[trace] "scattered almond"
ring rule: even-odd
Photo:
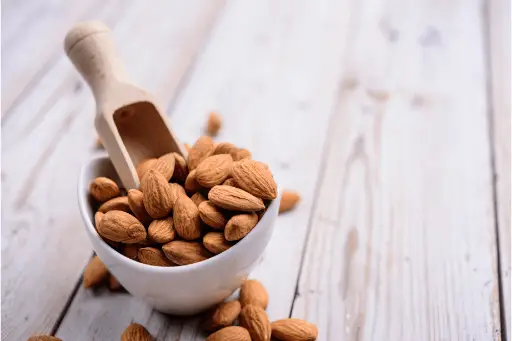
[[[272,337],[282,341],[313,341],[317,339],[318,335],[318,330],[316,325],[300,319],[288,318],[272,322],[271,326],[272,332]]]
[[[198,206],[203,202],[207,200],[199,191],[191,196],[191,200]]]
[[[120,283],[117,279],[117,278],[112,275],[110,275],[108,279],[108,286],[109,290],[114,291],[118,291],[123,289],[122,285]]]
[[[208,195],[208,199],[215,205],[222,208],[230,210],[247,212],[260,210],[266,208],[262,200],[241,189],[230,186],[218,185],[211,189]]]
[[[98,256],[94,256],[89,262],[84,271],[83,278],[83,284],[85,288],[95,287],[104,282],[108,278],[109,274],[108,270],[105,266],[101,261]]]
[[[250,159],[251,157],[251,153],[246,149],[242,149],[238,148],[238,149],[230,151],[230,155],[231,155],[234,161],[239,161],[243,159]]]
[[[150,239],[157,243],[162,244],[167,243],[171,241],[175,238],[176,232],[174,228],[173,217],[169,217],[164,219],[153,220],[149,226],[147,232]]]
[[[243,307],[239,317],[240,325],[248,330],[252,341],[270,341],[271,335],[271,325],[268,317],[264,309],[258,306],[248,305]]]
[[[223,183],[231,173],[231,168],[233,164],[233,158],[228,154],[218,154],[220,155],[215,155],[205,158],[197,167],[195,171],[196,172],[195,176],[196,180],[202,187],[209,188]]]
[[[56,337],[47,335],[35,335],[37,336],[33,336],[29,337],[27,341],[62,341],[62,340]]]
[[[136,170],[137,173],[139,178],[139,181],[142,181],[143,178],[146,173],[155,166],[157,162],[157,158],[150,158],[145,160],[144,160],[137,165]]]
[[[138,254],[138,258],[141,263],[157,266],[170,266],[171,264],[167,258],[164,255],[162,251],[156,248],[150,247],[139,248]]]
[[[237,326],[230,326],[222,329],[210,335],[205,341],[252,341],[249,333],[245,328]]]
[[[214,144],[212,139],[208,136],[202,136],[197,141],[192,147],[189,152],[188,159],[188,167],[189,171],[194,170],[199,164],[203,160],[209,156],[213,154],[214,148]]]
[[[205,249],[201,243],[197,242],[190,242],[186,241],[176,240],[163,245],[162,249],[166,257],[174,263],[180,265],[184,265],[191,264],[205,260],[213,256]]]
[[[235,215],[228,221],[225,228],[224,233],[226,240],[231,241],[236,241],[241,239],[247,235],[256,225],[258,222],[258,218],[257,214],[253,213],[247,213]]]
[[[128,198],[128,204],[130,209],[138,220],[144,225],[146,225],[150,223],[152,219],[146,210],[143,199],[144,196],[142,192],[136,189],[130,189],[127,196]]]
[[[279,213],[283,213],[288,211],[294,208],[300,200],[300,195],[296,192],[288,190],[283,190],[282,193],[279,209]]]
[[[169,153],[164,155],[157,159],[157,161],[152,168],[153,169],[157,171],[164,176],[164,178],[168,181],[170,180],[174,172],[176,159],[175,158],[174,153]]]
[[[131,212],[128,201],[128,197],[126,196],[120,196],[122,197],[117,197],[109,200],[105,202],[99,207],[98,211],[102,212],[103,213],[107,213],[108,211],[115,210],[123,211],[129,213]]]
[[[155,219],[161,218],[167,216],[170,212],[172,208],[172,198],[168,184],[168,183],[164,176],[152,168],[144,177],[142,181],[141,187],[143,195],[143,199],[146,210],[151,217]]]
[[[243,307],[249,305],[258,306],[262,308],[262,309],[266,309],[268,304],[268,294],[264,286],[257,280],[252,279],[244,281],[240,289],[240,301]]]
[[[186,240],[193,240],[199,238],[201,235],[201,221],[198,208],[190,198],[186,196],[180,196],[176,202],[174,210],[174,222],[176,231],[179,236]]]
[[[214,254],[218,254],[223,252],[233,246],[233,243],[229,242],[224,238],[224,234],[221,232],[208,232],[203,238],[203,244],[207,250]]]
[[[185,181],[184,187],[186,191],[187,192],[191,194],[196,192],[200,190],[201,189],[201,185],[197,182],[196,176],[196,172],[197,171],[193,170],[188,175]]]
[[[174,172],[172,176],[171,181],[179,182],[183,184],[188,174],[188,168],[186,160],[180,154],[176,153],[172,153],[175,158],[175,163]]]
[[[103,202],[118,196],[120,195],[120,190],[117,184],[112,180],[106,177],[96,177],[90,184],[90,192],[93,197],[98,201]]]
[[[240,188],[250,193],[259,198],[266,199],[275,199],[277,196],[277,186],[269,169],[261,163],[250,159],[246,159],[238,162],[235,162],[232,167],[232,176]]]
[[[217,113],[212,111],[209,115],[207,123],[206,131],[209,136],[216,136],[221,128],[222,122],[221,116]]]
[[[106,213],[100,223],[98,229],[98,233],[103,237],[111,241],[127,243],[128,244],[141,242],[146,239],[147,234],[143,225],[134,217],[126,212],[114,210]]]
[[[126,328],[121,337],[121,341],[152,341],[154,340],[150,333],[149,333],[145,327],[137,323],[132,323]]]
[[[214,150],[213,155],[224,154],[230,154],[232,151],[235,152],[239,149],[233,144],[228,142],[221,142],[216,145]]]
[[[207,317],[203,327],[206,331],[215,331],[224,327],[231,326],[238,317],[240,313],[241,309],[241,303],[237,300],[232,300],[234,301],[223,302],[207,313]]]
[[[215,206],[209,201],[203,201],[198,207],[200,217],[203,222],[209,226],[216,229],[223,229],[226,225],[227,221],[222,211]]]

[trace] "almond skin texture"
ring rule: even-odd
[[[200,217],[203,222],[209,226],[216,229],[223,229],[226,225],[227,221],[222,211],[215,206],[209,201],[203,201],[198,207]]]
[[[134,217],[126,212],[114,210],[106,213],[101,221],[97,232],[103,237],[109,240],[117,242],[121,242],[129,244],[137,243],[145,240],[147,236],[144,226]]]
[[[207,250],[214,254],[218,254],[223,252],[233,246],[233,243],[229,242],[224,238],[224,234],[221,232],[208,232],[203,238],[203,244]]]
[[[259,198],[270,200],[277,198],[277,185],[273,178],[272,174],[268,168],[260,162],[248,159],[233,163],[232,169],[232,176],[240,188],[241,188]]]
[[[173,155],[175,159],[175,163],[174,172],[171,178],[172,181],[177,182],[184,183],[185,180],[189,172],[188,173],[188,168],[186,160],[180,154],[173,152],[172,155]]]
[[[62,340],[58,338],[53,336],[43,335],[36,335],[38,336],[33,336],[29,337],[27,341],[62,341]]]
[[[138,252],[140,248],[141,247],[137,244],[125,244],[127,245],[123,245],[122,254],[127,257],[133,260],[138,260]]]
[[[211,112],[208,117],[206,131],[208,135],[213,137],[217,135],[222,125],[222,120],[221,116],[217,113],[215,112]]]
[[[205,341],[252,341],[249,333],[245,328],[237,326],[230,326],[222,329],[210,335]]]
[[[247,149],[243,149],[239,148],[238,149],[230,151],[230,155],[231,155],[234,161],[239,161],[245,159],[249,159],[251,158],[251,154]]]
[[[203,327],[207,331],[215,331],[224,327],[231,326],[238,317],[240,313],[241,309],[241,305],[239,301],[235,300],[233,301],[225,302],[220,304],[207,314],[207,318]]]
[[[318,330],[316,325],[300,319],[288,318],[272,322],[271,326],[272,330],[272,337],[282,341],[313,341],[317,339],[318,335]]]
[[[215,205],[222,208],[230,210],[248,212],[261,210],[265,208],[263,201],[249,193],[241,189],[230,186],[218,185],[212,188],[208,194],[208,199]]]
[[[224,154],[230,154],[232,151],[235,152],[239,149],[233,144],[228,142],[221,142],[216,145],[214,150],[213,155]]]
[[[201,189],[201,185],[197,182],[196,176],[196,172],[197,171],[193,170],[188,175],[185,181],[184,187],[186,191],[186,192],[191,193],[189,194],[195,193]]]
[[[112,180],[108,178],[104,177],[98,177],[90,183],[90,192],[93,197],[98,201],[103,202],[118,196],[120,195],[120,190],[117,184]]]
[[[130,189],[127,196],[128,198],[128,203],[131,210],[137,219],[144,225],[146,225],[150,223],[152,219],[147,212],[144,205],[143,197],[143,193],[136,189]]]
[[[189,171],[194,170],[199,164],[202,161],[209,156],[213,154],[214,150],[214,144],[212,139],[208,136],[204,136],[199,138],[189,151],[188,160],[188,167]]]
[[[110,291],[118,291],[123,289],[122,285],[119,282],[115,276],[110,275],[108,279],[108,287]]]
[[[108,211],[115,210],[123,211],[129,213],[131,212],[128,201],[128,197],[126,196],[120,196],[122,197],[117,197],[109,200],[105,202],[99,207],[98,211],[103,213],[107,213]]]
[[[152,169],[154,169],[164,176],[168,181],[170,180],[174,172],[175,166],[175,158],[173,154],[174,153],[168,153],[158,158]]]
[[[94,256],[89,262],[87,266],[84,271],[83,278],[83,284],[85,288],[95,287],[104,282],[108,278],[109,274],[108,270],[105,266],[101,261],[98,256]]]
[[[162,251],[156,248],[150,247],[139,248],[138,254],[138,258],[140,262],[145,264],[157,266],[170,266],[171,264],[167,258],[164,255]]]
[[[288,190],[283,190],[279,209],[279,213],[283,213],[288,211],[294,208],[300,200],[300,195],[296,192]]]
[[[171,191],[165,178],[165,177],[152,168],[144,177],[141,184],[141,188],[143,193],[143,199],[146,210],[151,217],[155,219],[166,217],[170,212],[172,208],[172,198]]]
[[[142,181],[143,178],[146,173],[156,165],[157,159],[155,158],[149,158],[151,159],[147,159],[139,163],[137,167],[136,166],[136,171],[138,175],[139,179],[139,181]]]
[[[259,281],[255,280],[246,280],[242,285],[240,289],[240,301],[243,306],[251,305],[266,309],[268,304],[268,294],[264,286]]]
[[[241,326],[245,328],[249,331],[252,341],[270,341],[271,335],[271,325],[268,317],[264,309],[258,306],[248,305],[249,306],[244,306],[241,312],[239,320]]]
[[[196,180],[202,187],[209,188],[223,183],[231,173],[231,168],[233,164],[233,158],[228,154],[221,154],[217,155],[211,156],[205,159],[197,166],[196,170]]]
[[[162,249],[166,257],[174,263],[180,265],[186,265],[191,264],[205,260],[213,256],[205,249],[201,243],[197,242],[190,242],[178,240],[176,241],[172,241],[164,245]]]
[[[203,202],[207,200],[201,193],[198,192],[191,196],[191,200],[199,207],[199,205]]]
[[[121,341],[152,341],[154,340],[150,333],[149,333],[145,327],[137,323],[131,323],[125,330],[121,336]]]
[[[176,183],[169,183],[168,185],[170,189],[171,199],[172,203],[172,207],[174,207],[176,201],[180,195],[186,195],[185,189],[180,185]]]
[[[227,223],[224,232],[225,239],[229,241],[234,241],[239,240],[243,238],[255,227],[258,222],[258,215],[255,213],[247,213],[245,214],[239,214],[232,217]]]
[[[186,196],[180,196],[176,202],[174,210],[174,227],[178,235],[182,238],[186,240],[193,240],[199,238],[201,235],[201,221],[198,208],[190,198]]]
[[[155,242],[161,244],[165,244],[175,239],[176,233],[174,228],[173,217],[169,217],[164,219],[153,220],[149,226],[147,232],[150,239]]]

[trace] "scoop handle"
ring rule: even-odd
[[[89,85],[95,97],[97,103],[106,98],[109,87],[113,82],[126,80],[126,75],[123,64],[117,54],[110,29],[103,23],[96,21],[90,21],[77,24],[67,33],[64,43],[65,51],[75,67],[83,77]]]

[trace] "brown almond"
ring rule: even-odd
[[[163,245],[162,249],[166,257],[174,263],[180,265],[186,265],[191,264],[205,260],[213,256],[205,249],[201,243],[197,242],[192,242],[176,240]]]
[[[300,200],[300,196],[297,192],[288,190],[283,190],[282,193],[279,209],[279,213],[283,213],[288,211],[294,208]]]
[[[140,248],[140,245],[138,244],[124,244],[122,250],[122,254],[127,257],[133,260],[138,260],[138,252]]]
[[[109,200],[103,203],[97,210],[103,213],[107,213],[108,211],[115,210],[123,211],[129,213],[131,212],[128,202],[128,197],[126,196],[120,196],[122,197],[117,197]]]
[[[255,227],[258,222],[258,215],[255,213],[247,213],[235,215],[228,221],[225,228],[224,233],[225,238],[229,241],[235,241],[239,240],[243,238]]]
[[[248,330],[252,341],[270,341],[271,335],[271,325],[268,317],[264,309],[258,306],[249,305],[243,307],[239,317],[240,325]]]
[[[94,256],[89,262],[84,271],[83,278],[83,284],[85,288],[96,287],[102,283],[108,278],[109,274],[108,270],[98,256]]]
[[[122,211],[113,210],[106,213],[100,223],[98,229],[98,233],[103,237],[109,240],[117,242],[121,242],[129,244],[141,242],[146,239],[147,234],[145,229],[141,222],[137,220],[134,216]]]
[[[144,196],[142,192],[136,189],[130,189],[127,196],[128,198],[128,204],[131,210],[137,219],[144,225],[146,225],[150,223],[152,219],[146,210],[143,198]]]
[[[221,329],[218,331],[210,335],[205,341],[252,341],[249,332],[245,328],[237,326],[230,326]]]
[[[173,217],[167,217],[169,218],[154,220],[152,221],[148,228],[148,235],[151,240],[157,243],[162,244],[167,243],[171,241],[175,238],[176,232],[174,228]]]
[[[226,178],[230,175],[231,171],[231,167],[233,163],[232,157],[228,154],[220,154],[211,156],[203,160],[197,167],[195,176],[196,180],[202,187],[209,188],[223,183]]]
[[[264,204],[262,200],[243,190],[235,187],[222,185],[217,185],[212,188],[208,194],[208,199],[215,205],[222,208],[230,210],[248,212],[261,210],[265,208]]]
[[[221,232],[208,232],[203,238],[203,244],[207,250],[214,254],[218,254],[223,252],[233,246],[233,243],[229,242],[224,238],[224,234]]]
[[[200,217],[203,222],[209,226],[216,229],[222,229],[226,226],[227,220],[221,210],[215,206],[209,201],[203,201],[198,207]]]
[[[29,337],[27,341],[62,341],[61,339],[53,336],[45,335],[37,335]]]
[[[188,173],[188,168],[187,163],[183,156],[179,154],[174,152],[175,153],[172,153],[175,158],[175,163],[174,172],[171,178],[171,180],[177,182],[184,183],[185,180],[189,172]]]
[[[103,202],[118,196],[120,195],[120,190],[117,184],[112,180],[106,177],[97,177],[91,182],[89,187],[91,195],[98,201]]]
[[[193,170],[188,175],[185,181],[184,187],[186,191],[186,192],[191,193],[189,194],[195,193],[201,189],[201,185],[197,182],[196,176],[196,172],[197,171]]]
[[[230,153],[234,161],[239,161],[245,159],[249,159],[251,158],[251,154],[247,149],[239,148],[235,149],[237,150],[231,150]]]
[[[104,213],[97,211],[95,214],[94,218],[95,220],[95,226],[96,230],[97,230],[104,215]]]
[[[138,254],[138,258],[140,262],[145,264],[157,266],[172,266],[168,259],[164,256],[163,252],[159,249],[151,247],[145,247],[139,249]]]
[[[118,291],[123,289],[122,285],[120,283],[117,279],[117,278],[112,275],[110,275],[108,279],[108,287],[110,291]]]
[[[201,235],[201,221],[198,208],[190,198],[182,195],[177,199],[174,209],[174,227],[176,231],[179,236],[186,240],[193,240],[199,238]]]
[[[268,294],[265,288],[262,283],[256,280],[252,279],[244,281],[240,289],[240,301],[243,306],[252,305],[261,307],[262,309],[266,309],[268,305]]]
[[[234,301],[223,302],[207,313],[206,320],[203,325],[203,329],[207,331],[215,331],[224,327],[231,326],[238,317],[240,313],[241,309],[241,303],[237,300],[232,300]]]
[[[207,200],[201,193],[197,192],[191,196],[191,200],[198,206],[203,202]]]
[[[235,162],[232,167],[232,176],[240,188],[259,198],[266,199],[275,199],[277,196],[277,185],[273,178],[272,174],[266,166],[260,162],[248,159],[237,162]]]
[[[143,178],[146,173],[156,165],[157,159],[155,158],[150,158],[145,160],[144,160],[137,165],[136,170],[137,173],[139,178],[139,181],[142,181]]]
[[[236,183],[236,182],[233,178],[230,178],[226,179],[222,185],[235,187],[239,187]]]
[[[131,323],[125,330],[122,334],[121,337],[121,341],[153,341],[154,339],[144,326],[141,325],[137,323]]]
[[[222,120],[221,116],[217,113],[215,112],[211,112],[208,117],[206,129],[206,132],[208,135],[213,137],[217,135],[220,129],[222,124]]]
[[[317,339],[318,335],[318,329],[316,325],[300,319],[292,318],[288,318],[284,319],[278,320],[271,323],[272,337],[282,341],[313,341]]]
[[[189,152],[188,159],[188,167],[189,171],[194,170],[199,164],[203,160],[212,154],[214,150],[214,143],[210,136],[201,136],[192,147]]]
[[[184,188],[180,185],[176,183],[169,183],[168,185],[170,189],[171,199],[172,203],[172,207],[174,207],[176,201],[180,195],[187,195]]]
[[[233,151],[234,152],[238,150],[238,149],[234,144],[227,142],[221,142],[216,145],[214,150],[213,155],[225,154],[229,154]]]
[[[172,208],[172,198],[168,184],[168,183],[164,176],[152,168],[144,177],[141,184],[141,189],[142,189],[144,205],[149,215],[155,219],[166,217],[170,212]]]
[[[157,171],[164,176],[164,178],[168,181],[170,180],[174,172],[175,166],[175,161],[176,163],[175,157],[172,153],[168,153],[158,158],[157,161],[152,168],[153,169]]]

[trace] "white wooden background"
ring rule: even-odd
[[[62,51],[62,40],[66,30],[78,20],[101,19],[111,26],[121,54],[135,82],[153,92],[167,111],[182,140],[192,142],[201,134],[207,112],[217,109],[226,120],[219,138],[247,147],[255,157],[269,163],[281,185],[298,190],[304,198],[296,211],[278,218],[276,232],[253,276],[267,285],[271,298],[268,311],[272,320],[294,315],[319,324],[320,340],[504,340],[510,332],[510,0],[205,0],[174,1],[71,0],[2,0],[2,340],[23,340],[33,333],[53,333],[64,340],[115,340],[132,320],[144,324],[158,340],[203,340],[195,319],[164,316],[130,295],[81,289],[79,276],[92,253],[77,210],[75,188],[79,168],[94,151],[93,97]]]

